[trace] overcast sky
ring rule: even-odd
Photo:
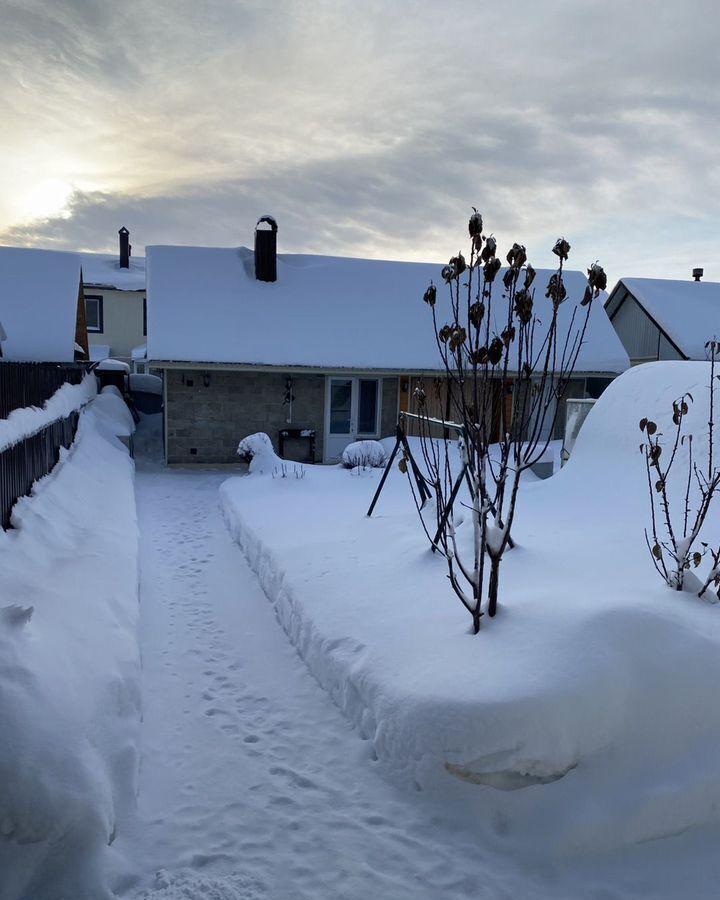
[[[476,205],[502,244],[520,240],[536,267],[553,263],[548,249],[561,232],[572,242],[572,267],[581,268],[600,258],[612,283],[624,275],[689,278],[693,266],[705,266],[706,279],[720,280],[720,8],[715,1],[517,0],[513,2],[322,0],[0,0],[0,243],[115,251],[119,226],[128,226],[136,255],[149,243],[251,246],[255,220],[268,211],[279,220],[279,250],[438,261],[464,247],[467,215]]]

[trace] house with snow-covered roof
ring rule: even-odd
[[[76,253],[30,248],[0,247],[0,321],[4,335],[0,348],[3,359],[13,361],[54,362],[72,362],[78,359],[87,359],[88,347],[80,256]]]
[[[81,253],[90,358],[96,361],[111,357],[132,364],[136,372],[144,370],[146,351],[146,315],[145,258],[132,256],[128,230],[123,226],[119,231],[119,254]]]
[[[444,372],[427,307],[421,300],[430,280],[439,281],[440,264],[276,253],[276,222],[265,216],[255,231],[255,248],[147,247],[148,364],[164,371],[165,458],[168,463],[220,463],[236,461],[237,442],[250,433],[264,431],[286,458],[334,462],[352,440],[393,435],[399,411],[411,406],[414,383],[420,378],[440,378]],[[600,303],[593,311],[574,379],[566,396],[596,395],[630,362]],[[580,299],[587,283],[581,272],[569,272],[564,276],[570,300]],[[561,318],[570,320],[572,302],[561,306]],[[538,271],[538,283],[551,274]]]
[[[655,360],[706,360],[705,344],[720,335],[720,283],[701,282],[702,270],[696,270],[693,281],[641,278],[622,278],[607,298],[605,309],[633,365]]]

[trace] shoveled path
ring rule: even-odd
[[[384,780],[369,743],[361,740],[309,673],[290,646],[240,549],[231,541],[218,507],[217,488],[228,473],[163,469],[144,459],[141,433],[136,489],[141,538],[141,634],[143,665],[143,755],[136,820],[122,824],[115,845],[112,887],[120,896],[138,898],[252,898],[327,900],[434,900],[460,898],[517,898],[534,896],[495,861],[491,873],[481,861],[482,851],[465,832],[454,833],[423,796],[400,791]]]

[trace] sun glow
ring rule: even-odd
[[[36,183],[19,198],[24,217],[30,219],[46,218],[52,216],[62,215],[72,194],[74,189],[72,185],[60,179],[45,179]]]

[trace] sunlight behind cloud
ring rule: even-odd
[[[64,180],[52,178],[40,181],[21,194],[17,199],[18,206],[24,219],[29,220],[54,216],[69,217],[70,213],[66,210],[68,202],[73,192],[73,186]]]

